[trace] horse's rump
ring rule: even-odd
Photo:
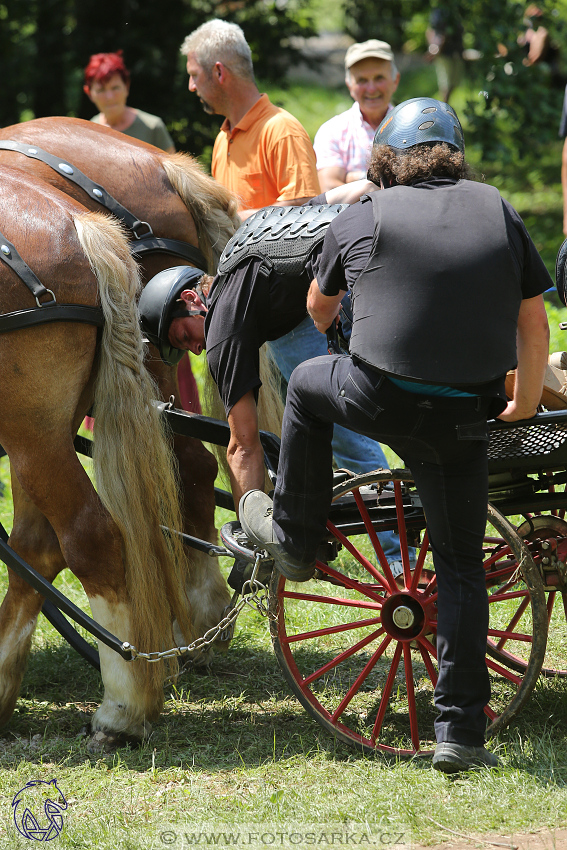
[[[100,299],[105,318],[95,395],[98,438],[95,443],[97,482],[101,499],[123,536],[128,603],[132,610],[132,633],[125,638],[147,650],[171,645],[173,615],[187,634],[190,628],[184,582],[187,568],[183,550],[176,537],[166,542],[159,526],[182,527],[172,454],[152,401],[157,392],[143,364],[143,346],[135,304],[140,279],[121,226],[109,217],[90,212],[58,190],[15,169],[0,167],[0,227],[44,285],[53,291],[59,303],[95,305]],[[36,441],[42,422],[49,435],[48,446],[68,459],[72,450],[72,438],[88,404],[87,386],[93,384],[97,328],[57,322],[0,335],[0,366],[3,401],[0,417],[0,440],[26,474],[30,497],[41,490],[42,452],[50,450]],[[6,312],[35,306],[35,298],[10,267],[0,261],[0,311]],[[52,518],[72,507],[49,503],[49,499],[37,505]],[[144,679],[152,678],[161,689],[163,669],[137,669]],[[92,563],[104,596],[104,561]],[[60,538],[62,547],[72,546],[63,527],[65,542]]]

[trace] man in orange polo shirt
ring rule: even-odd
[[[262,207],[273,205],[284,206],[299,205],[320,193],[315,156],[309,136],[298,120],[288,112],[271,104],[267,95],[260,93],[255,81],[251,53],[242,30],[238,25],[215,19],[203,24],[185,39],[180,51],[186,56],[190,90],[198,95],[206,113],[226,116],[214,145],[211,170],[213,177],[239,197],[239,213],[243,220]]]

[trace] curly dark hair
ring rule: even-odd
[[[444,142],[431,144],[427,143],[417,145],[404,152],[399,152],[386,145],[378,145],[373,148],[367,177],[379,186],[382,177],[386,185],[400,184],[407,185],[419,179],[426,179],[433,176],[457,179],[475,179],[474,172],[465,160],[464,154]]]

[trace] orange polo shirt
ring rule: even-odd
[[[265,93],[238,123],[231,130],[225,118],[214,144],[211,169],[213,177],[239,197],[239,210],[254,209],[299,198],[310,198],[320,194],[315,155],[309,136],[298,120],[288,112],[272,104]]]

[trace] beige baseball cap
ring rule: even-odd
[[[348,49],[345,56],[345,70],[350,69],[353,65],[362,60],[368,58],[374,58],[392,61],[394,60],[394,55],[391,46],[386,42],[375,39],[372,39],[364,42],[352,44]]]

